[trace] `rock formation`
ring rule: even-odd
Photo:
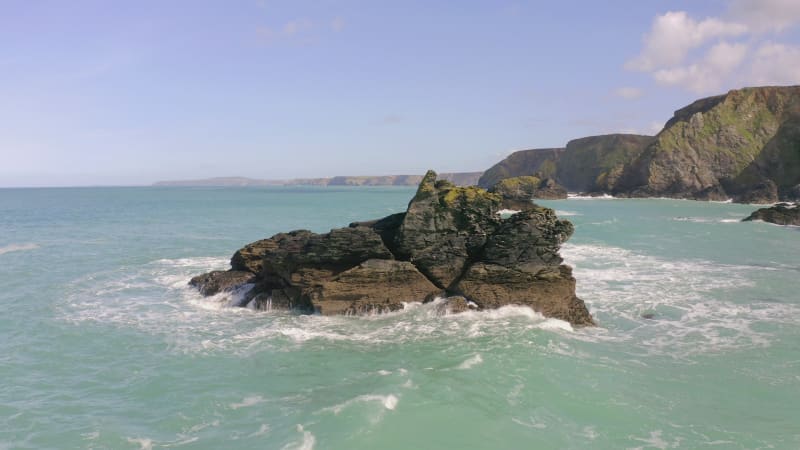
[[[747,221],[760,220],[771,223],[781,225],[787,225],[800,226],[800,204],[796,203],[779,203],[771,207],[758,209],[742,221]]]
[[[678,110],[656,137],[616,134],[571,140],[564,149],[525,150],[515,153],[486,171],[478,184],[488,188],[505,178],[528,175],[538,176],[545,174],[571,191],[605,193],[627,197],[666,197],[702,200],[725,200],[729,198],[741,203],[772,203],[779,200],[800,200],[800,106],[800,86],[748,88],[733,90],[723,95],[702,99]]]
[[[503,196],[477,187],[458,187],[446,180],[436,180],[436,173],[429,171],[423,178],[406,212],[392,215],[376,221],[360,222],[322,234],[301,230],[283,233],[247,245],[233,255],[230,271],[217,271],[195,277],[189,282],[206,295],[238,288],[244,284],[253,285],[242,301],[260,308],[293,309],[324,314],[358,314],[401,309],[404,302],[429,301],[439,296],[453,296],[445,302],[447,310],[490,309],[512,304],[526,305],[548,316],[566,320],[575,325],[590,325],[594,322],[583,302],[575,294],[575,280],[558,253],[559,247],[573,232],[572,223],[557,218],[552,210],[534,205],[528,197],[528,208],[504,220],[496,213],[502,208]]]
[[[501,197],[501,205],[503,209],[520,210],[524,210],[533,207],[532,199],[562,199],[567,198],[567,191],[551,179],[546,179],[542,180],[534,176],[522,176],[503,179],[492,187],[489,192],[497,194]]]

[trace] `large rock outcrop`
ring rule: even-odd
[[[502,207],[505,209],[518,210],[525,210],[533,207],[532,199],[563,199],[567,198],[567,190],[558,184],[553,180],[548,178],[543,180],[535,176],[521,176],[519,177],[507,178],[502,180],[490,188],[489,191],[500,196],[502,201]]]
[[[800,226],[800,204],[796,203],[779,203],[771,207],[758,209],[742,221],[748,221],[759,220],[780,225],[787,225]]]
[[[233,255],[230,271],[217,271],[195,277],[189,282],[206,295],[238,288],[245,283],[253,285],[242,301],[262,308],[281,308],[328,314],[358,314],[398,310],[406,302],[427,300],[446,295],[462,296],[464,300],[451,302],[462,310],[471,305],[478,309],[490,309],[511,304],[526,305],[548,316],[566,320],[576,325],[590,325],[594,322],[583,302],[575,296],[575,279],[558,254],[559,247],[573,232],[572,223],[558,219],[552,210],[539,207],[529,201],[526,210],[503,220],[498,213],[503,204],[503,196],[477,187],[458,187],[445,180],[437,180],[435,172],[429,171],[423,178],[406,212],[392,215],[376,221],[360,222],[323,234],[302,230],[283,233],[247,245]]]

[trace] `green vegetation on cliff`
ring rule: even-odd
[[[677,111],[656,137],[619,134],[587,137],[570,141],[564,149],[525,150],[514,153],[485,172],[478,183],[488,188],[503,179],[527,175],[552,178],[569,190],[610,193],[620,196],[659,196],[708,200],[732,199],[743,202],[767,202],[796,198],[800,192],[800,86],[758,87],[733,90],[723,95],[701,99]]]
[[[777,200],[772,193],[763,198],[752,198],[749,192],[766,183],[775,183],[779,192],[787,192],[800,182],[800,142],[797,124],[800,119],[800,86],[750,88],[731,91],[725,95],[703,99],[677,111],[653,143],[637,158],[631,162],[622,180],[612,190],[640,195],[659,195],[689,198],[722,198],[730,196],[768,202]]]
[[[561,153],[565,150],[562,148],[552,148],[548,149],[540,149],[524,150],[515,152],[483,173],[478,182],[478,185],[487,189],[493,186],[498,182],[504,179],[515,177],[531,175],[541,178],[553,178],[556,174],[556,163]]]

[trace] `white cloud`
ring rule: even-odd
[[[726,15],[727,19],[712,17],[697,21],[684,11],[668,12],[655,18],[651,29],[645,36],[640,54],[625,64],[626,69],[649,73],[658,84],[669,86],[677,86],[699,94],[717,92],[722,89],[747,85],[780,84],[800,84],[800,47],[766,40],[767,36],[774,35],[800,23],[800,0],[733,0]]]
[[[614,90],[615,95],[625,99],[635,99],[639,98],[643,95],[643,91],[639,88],[633,87],[621,87]]]
[[[765,32],[769,31],[778,32],[800,22],[800,1],[796,0],[734,0],[729,11],[729,15],[735,19],[748,24],[751,29],[756,32]]]
[[[741,35],[747,32],[747,26],[738,23],[726,22],[716,18],[709,18],[699,22],[693,19],[684,11],[668,12],[655,18],[651,31],[644,38],[644,47],[639,56],[627,62],[625,67],[633,70],[648,71],[681,63],[687,55],[689,51],[700,46],[715,38]]]
[[[752,64],[747,75],[748,79],[754,84],[763,85],[771,85],[794,84],[800,83],[800,47],[770,42],[766,42],[759,47],[754,53],[752,60]]]
[[[722,84],[743,61],[748,49],[746,44],[738,43],[732,44],[725,42],[720,42],[709,49],[703,58],[693,64],[665,69],[660,69],[653,72],[653,78],[659,83],[665,85],[679,85],[685,87],[694,92],[700,94],[721,89]]]

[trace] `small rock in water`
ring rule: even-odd
[[[645,319],[649,319],[650,320],[655,319],[655,313],[651,312],[647,312],[642,314],[641,313],[641,317]]]

